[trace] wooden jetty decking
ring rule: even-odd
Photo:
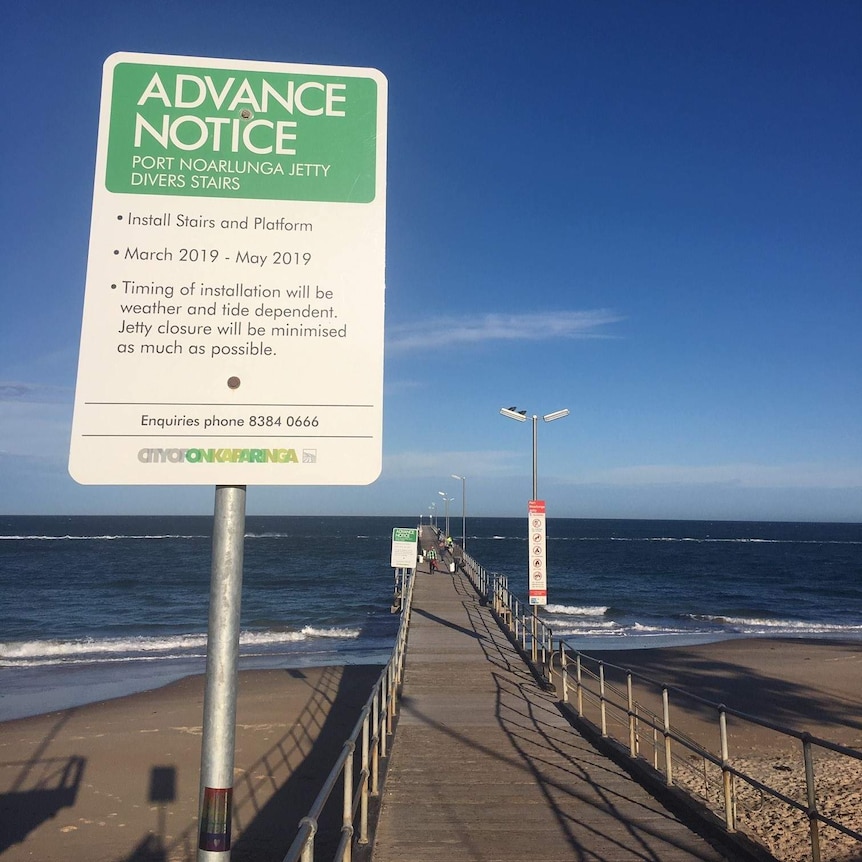
[[[601,755],[567,723],[557,706],[555,694],[544,691],[463,574],[430,574],[424,565],[416,576],[401,707],[372,850],[372,862],[459,862],[463,860],[510,862],[615,862],[619,860],[651,860],[655,862],[735,859],[717,850],[681,822],[616,764]]]

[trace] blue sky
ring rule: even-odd
[[[67,460],[85,274],[102,61],[113,52],[126,51],[379,68],[389,79],[388,192],[384,470],[379,481],[368,487],[248,488],[250,513],[426,514],[441,490],[454,499],[451,515],[460,513],[461,484],[451,474],[466,475],[469,514],[521,515],[531,490],[531,431],[498,413],[510,405],[539,415],[569,407],[568,418],[539,426],[539,490],[551,516],[862,521],[862,110],[862,5],[853,0],[824,3],[774,2],[492,2],[417,4],[389,2],[73,2],[44,1],[4,8],[0,58],[8,98],[0,154],[3,164],[0,347],[0,513],[208,513],[212,507],[211,488],[81,487],[67,476]]]

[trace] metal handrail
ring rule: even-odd
[[[675,786],[693,795],[696,791],[675,777],[681,769],[692,769],[687,757],[676,752],[675,745],[701,759],[704,766],[704,781],[708,763],[721,772],[720,802],[717,809],[728,834],[737,831],[738,796],[735,785],[736,778],[807,816],[812,862],[821,861],[820,825],[826,825],[862,843],[862,833],[823,813],[818,806],[815,784],[814,751],[820,749],[862,761],[862,751],[775,723],[767,719],[716,703],[680,688],[590,656],[575,649],[559,637],[555,651],[553,631],[544,622],[526,614],[520,600],[510,592],[506,575],[489,572],[465,553],[463,558],[465,571],[479,593],[488,602],[526,655],[529,637],[531,642],[541,646],[541,665],[537,668],[549,684],[559,683],[560,701],[576,712],[578,717],[598,730],[603,738],[615,739],[631,759],[641,759],[645,725],[652,738],[654,770],[664,775],[666,786]],[[757,725],[801,743],[805,780],[805,801],[801,802],[766,784],[734,765],[731,761],[727,730],[728,716]],[[674,727],[671,721],[671,696],[688,700],[716,714],[721,750],[715,753]],[[635,696],[635,683],[652,688],[654,698],[661,701],[661,713],[649,710]],[[608,683],[606,670],[616,671],[625,681],[625,691]],[[585,700],[598,709],[597,722],[592,721],[585,716]],[[619,729],[617,738],[609,729],[614,721]],[[574,686],[575,705],[570,705],[570,690]],[[707,784],[706,802],[712,806]]]
[[[380,795],[380,761],[387,756],[388,739],[392,734],[394,720],[397,714],[413,595],[415,569],[405,580],[401,619],[393,651],[372,690],[348,739],[344,742],[340,755],[319,792],[307,816],[300,821],[298,833],[282,862],[313,862],[315,844],[320,818],[336,787],[341,783],[343,791],[341,836],[334,858],[335,862],[351,862],[353,841],[363,846],[369,842],[369,800]]]
[[[820,824],[826,825],[862,843],[862,833],[819,811],[815,786],[814,749],[822,749],[862,762],[862,751],[779,724],[765,718],[710,701],[686,690],[570,649],[562,639],[559,644],[561,673],[567,682],[570,676],[569,663],[574,657],[577,715],[585,721],[584,698],[588,697],[599,706],[602,736],[609,736],[605,717],[609,708],[626,717],[621,722],[628,730],[628,748],[630,756],[637,758],[640,746],[640,724],[644,724],[662,738],[660,744],[664,752],[663,765],[657,760],[655,767],[663,773],[667,786],[681,786],[674,778],[674,763],[686,763],[685,758],[674,754],[673,745],[677,744],[720,769],[722,779],[721,808],[726,830],[732,833],[737,829],[737,798],[733,779],[738,779],[805,815],[809,822],[809,838],[812,861],[817,862],[821,859]],[[727,724],[729,716],[766,729],[801,743],[805,780],[805,801],[801,802],[766,784],[733,765],[730,758]],[[721,752],[715,753],[674,728],[671,722],[671,694],[716,712]],[[660,694],[662,705],[661,716],[636,708],[632,687],[636,681]],[[627,691],[624,703],[619,689],[608,689],[604,674],[609,668],[625,676]],[[563,685],[563,702],[568,703],[568,685]],[[587,670],[585,663],[592,663],[596,671]],[[585,677],[594,681],[592,689],[585,681]]]

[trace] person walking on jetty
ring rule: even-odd
[[[426,557],[429,561],[429,573],[437,572],[437,551],[432,545],[426,552]]]

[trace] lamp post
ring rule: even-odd
[[[538,499],[537,479],[538,451],[538,416],[534,414],[532,417],[532,499]],[[501,408],[500,413],[517,421],[524,422],[527,418],[526,411],[519,411],[514,407],[509,408]],[[541,416],[545,422],[550,422],[567,416],[571,412],[567,409],[563,409]]]
[[[454,498],[448,498],[444,492],[438,490],[438,495],[444,498],[445,506],[445,535],[447,539],[450,535],[449,526],[449,506],[450,502],[452,502]]]
[[[463,477],[456,474],[451,474],[451,477],[462,482],[462,532],[461,541],[462,551],[466,554],[466,477]]]
[[[532,414],[532,500],[538,500],[538,415]],[[538,605],[532,604],[532,645],[531,654],[533,662],[537,661],[538,657],[537,653]],[[527,410],[519,411],[515,406],[508,408],[501,408],[500,413],[505,416],[520,422],[525,422],[527,418]],[[571,412],[567,409],[562,409],[541,416],[546,423],[565,417]]]

